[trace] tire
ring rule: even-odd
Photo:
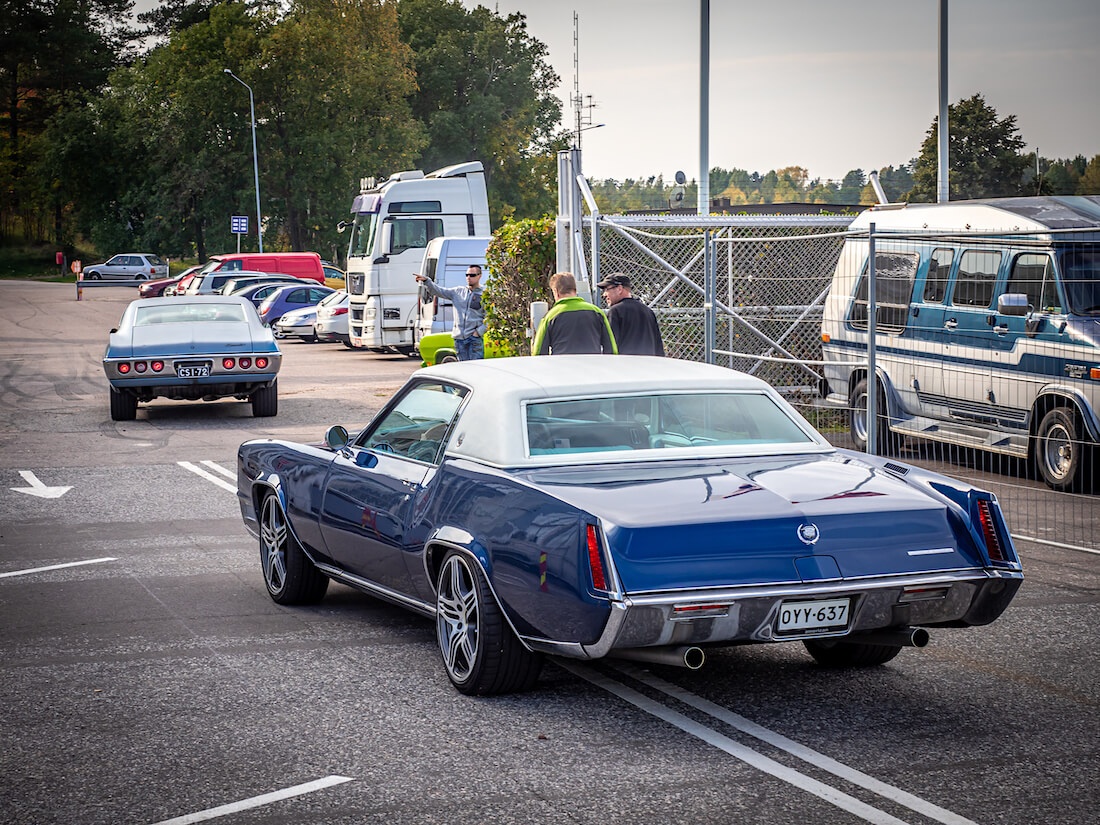
[[[436,580],[437,602],[437,641],[449,679],[458,691],[467,695],[495,695],[530,689],[537,680],[542,667],[543,657],[524,648],[507,623],[486,582],[478,564],[462,552],[450,551],[445,557]]]
[[[851,643],[841,643],[829,640],[805,640],[804,645],[812,657],[820,664],[826,667],[839,668],[868,667],[882,665],[896,657],[901,650],[901,646]]]
[[[1079,417],[1072,408],[1055,407],[1042,418],[1036,434],[1035,459],[1039,475],[1050,488],[1057,491],[1084,491],[1090,484],[1092,472],[1088,465],[1095,456],[1095,446],[1086,443]]]
[[[350,340],[348,341],[341,341],[341,342],[345,348],[351,349],[355,349],[355,347],[351,344]]]
[[[278,397],[277,378],[270,386],[262,388],[254,392],[250,399],[254,417],[269,417],[277,415],[278,409]]]
[[[856,384],[849,398],[850,433],[855,450],[865,452],[867,447],[867,401],[868,383],[864,378]],[[900,445],[900,438],[889,430],[889,417],[886,413],[885,393],[879,390],[876,416],[877,422],[875,455],[887,456],[897,453]]]
[[[267,590],[273,601],[283,605],[306,605],[318,603],[326,593],[328,580],[305,554],[292,535],[278,497],[273,492],[265,496],[261,505],[260,527],[260,551],[261,565]]]
[[[85,272],[85,278],[92,280],[100,280],[100,275],[97,271]]]
[[[117,390],[112,387],[110,390],[110,411],[112,420],[117,421],[130,421],[135,419],[138,403],[136,396],[129,393]]]
[[[455,355],[449,353],[444,355],[437,360],[437,363],[441,364],[448,363],[458,362],[459,358]]]

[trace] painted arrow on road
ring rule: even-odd
[[[71,486],[63,486],[49,487],[39,480],[33,472],[29,471],[19,471],[20,474],[27,483],[31,485],[30,487],[10,488],[11,490],[43,498],[59,498],[71,489]]]

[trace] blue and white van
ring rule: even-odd
[[[1035,460],[1041,478],[1055,490],[1085,489],[1091,482],[1100,429],[1100,196],[1010,198],[935,204],[884,205],[862,213],[849,229],[865,232],[875,223],[877,421],[876,452],[890,452],[906,435]],[[867,446],[868,237],[847,238],[824,307],[822,336],[825,365],[822,392],[829,403],[850,407],[852,436],[860,450]]]

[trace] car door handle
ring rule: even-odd
[[[1000,325],[995,325],[992,330],[997,334],[1001,336],[1007,334],[1008,330],[1007,325],[1002,324]]]
[[[949,330],[955,330],[958,325],[957,319],[952,318],[945,321],[944,327]]]

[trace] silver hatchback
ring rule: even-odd
[[[148,253],[126,253],[115,255],[105,263],[90,265],[84,269],[84,277],[91,280],[108,279],[139,280],[148,280],[168,277],[168,266],[159,256]]]

